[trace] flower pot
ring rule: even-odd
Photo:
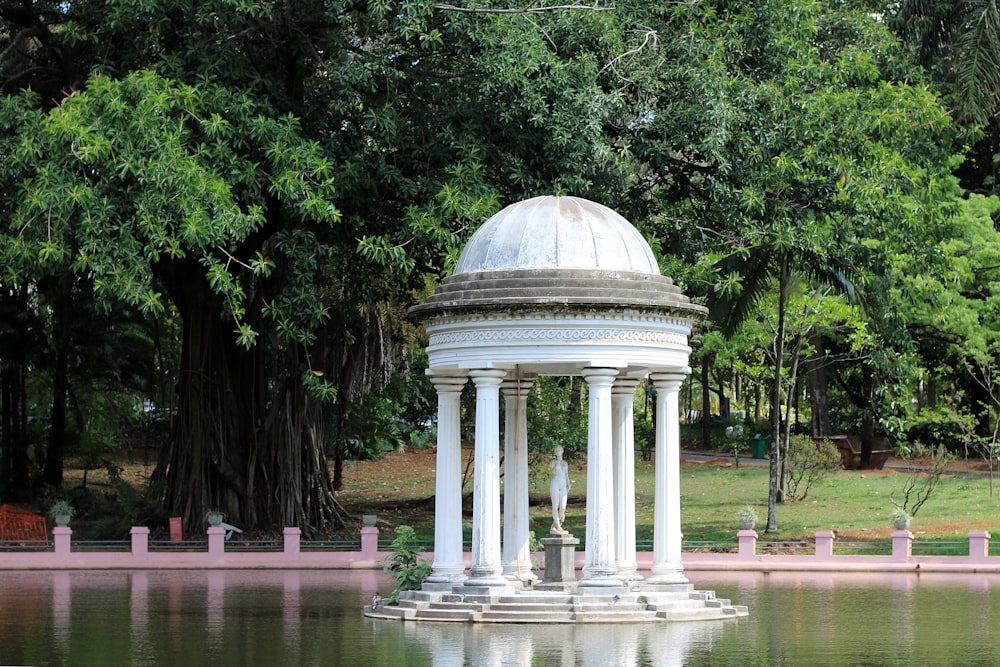
[[[377,522],[377,515],[373,514],[362,514],[362,522],[364,527],[372,527],[376,526]]]
[[[206,519],[210,526],[217,527],[221,525],[224,517],[223,513],[211,511],[206,513]]]
[[[907,530],[910,526],[910,518],[896,518],[893,523],[895,530]]]
[[[53,517],[55,522],[57,526],[62,527],[68,526],[70,522],[70,515],[64,515],[60,514]]]

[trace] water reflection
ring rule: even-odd
[[[365,619],[360,610],[376,591],[389,592],[390,580],[380,572],[294,571],[0,572],[0,664],[69,665],[307,665],[384,665],[449,667],[463,665],[742,665],[990,665],[1000,653],[1000,634],[992,631],[1000,618],[1000,575],[955,575],[698,572],[691,577],[696,586],[750,606],[751,616],[733,621],[661,624],[581,625],[411,623]]]
[[[726,624],[739,622],[729,621],[671,623],[667,624],[537,624],[398,623],[393,621],[378,621],[400,625],[407,640],[417,643],[426,650],[434,667],[525,665],[536,664],[590,667],[606,667],[610,665],[650,665],[656,667],[684,666],[693,648],[710,648],[714,639],[722,633]]]

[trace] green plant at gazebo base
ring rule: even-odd
[[[386,560],[383,570],[395,578],[397,585],[386,601],[387,604],[397,605],[402,591],[418,589],[431,572],[432,566],[428,560],[419,558],[420,550],[416,542],[414,529],[407,525],[400,525],[395,530],[395,538],[391,544],[392,553]]]
[[[748,505],[738,511],[737,517],[739,522],[739,526],[741,530],[753,530],[759,517],[758,516],[756,511],[752,506]]]
[[[67,500],[58,500],[49,508],[49,514],[53,519],[57,526],[63,527],[68,525],[74,513],[74,508]]]

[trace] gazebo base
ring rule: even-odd
[[[677,585],[678,590],[666,591],[632,590],[612,593],[604,588],[600,594],[585,590],[564,590],[560,591],[528,589],[505,594],[482,595],[431,591],[407,591],[402,594],[398,605],[365,606],[364,615],[372,618],[415,621],[496,623],[641,623],[732,619],[749,615],[746,606],[731,605],[729,600],[717,599],[712,591],[695,591],[691,585]]]

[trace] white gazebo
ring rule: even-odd
[[[526,403],[533,380],[540,375],[583,376],[588,386],[588,415],[585,559],[579,590],[596,592],[624,586],[663,590],[687,583],[681,560],[679,445],[679,387],[689,371],[688,336],[694,323],[708,313],[705,307],[691,303],[659,268],[650,247],[635,227],[609,208],[581,198],[545,196],[510,205],[484,223],[464,248],[455,271],[425,303],[410,310],[428,332],[429,375],[438,393],[438,422],[434,562],[425,590],[504,590],[533,584],[530,565]],[[654,548],[650,574],[643,582],[636,570],[633,399],[638,382],[647,376],[656,387]],[[475,447],[471,568],[466,574],[463,557],[459,394],[470,377],[476,392]],[[506,401],[504,504],[500,499],[500,396]]]

